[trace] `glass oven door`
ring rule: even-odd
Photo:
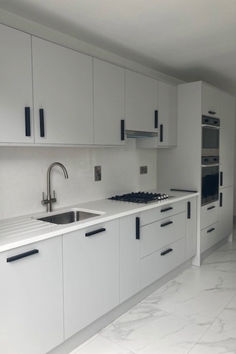
[[[204,205],[210,203],[219,199],[219,166],[205,166],[207,167],[202,167],[202,185],[201,200],[201,204]]]

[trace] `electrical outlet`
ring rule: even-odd
[[[147,174],[148,172],[148,166],[140,166],[140,174]]]
[[[101,166],[95,166],[94,169],[94,180],[97,181],[101,181],[102,177],[101,170]]]

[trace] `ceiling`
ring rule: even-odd
[[[205,80],[236,94],[236,0],[121,0],[117,1],[111,0],[0,0],[0,8],[13,12],[19,15],[91,43],[147,65],[155,69],[187,81],[200,80]]]

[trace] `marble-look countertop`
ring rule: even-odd
[[[198,193],[174,192],[166,190],[166,192],[172,198],[165,200],[156,202],[152,202],[148,204],[141,204],[117,201],[110,200],[106,199],[88,202],[70,206],[65,208],[56,210],[51,214],[59,213],[73,209],[77,209],[90,212],[98,213],[99,215],[88,219],[64,225],[58,225],[38,220],[36,219],[38,218],[50,215],[50,213],[40,213],[27,215],[8,219],[0,220],[0,252],[6,251],[18,247],[40,241],[53,237],[61,235],[102,223],[118,218],[141,212],[172,203],[198,196]]]

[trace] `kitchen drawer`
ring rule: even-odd
[[[141,226],[151,223],[152,223],[163,218],[171,216],[185,211],[186,209],[186,201],[180,201],[182,202],[178,202],[171,204],[167,204],[141,213]]]
[[[201,207],[201,229],[204,229],[210,225],[217,222],[218,220],[218,201],[211,203]]]
[[[161,220],[145,226],[141,227],[140,246],[140,252],[141,258],[146,256],[150,254],[164,246],[184,237],[185,235],[185,222],[186,217],[184,212]]]
[[[184,262],[185,258],[185,237],[179,240],[165,247],[164,247],[148,256],[142,259],[141,260],[141,289],[149,285],[169,272],[175,268],[179,265]]]
[[[219,236],[218,238],[219,230],[219,224],[218,222],[216,223],[211,225],[201,231],[201,236],[200,247],[202,253],[211,247],[219,241]]]

